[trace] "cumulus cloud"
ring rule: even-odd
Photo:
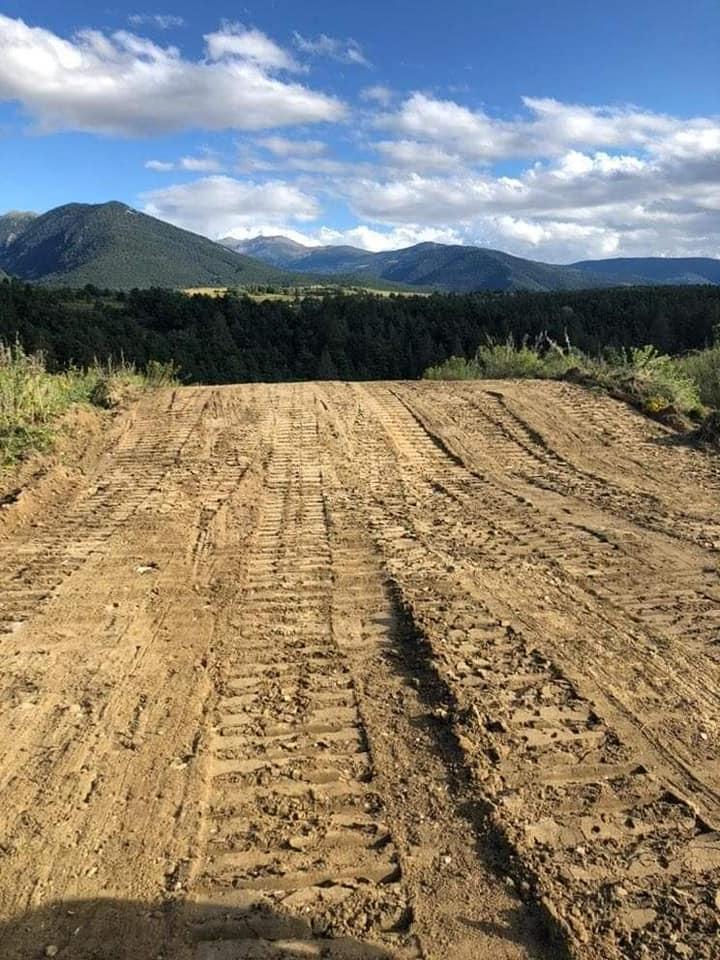
[[[538,98],[524,98],[525,116],[502,120],[452,101],[414,92],[393,111],[378,115],[375,125],[387,134],[372,145],[385,162],[381,176],[366,176],[344,184],[345,195],[358,217],[389,228],[414,224],[455,228],[465,241],[500,245],[517,253],[556,260],[616,254],[720,255],[720,118],[709,117],[681,118],[648,112],[632,106],[585,106]],[[502,162],[511,158],[527,160],[524,172],[504,176]]]
[[[378,252],[398,249],[422,242],[460,243],[463,239],[457,231],[450,229],[425,228],[419,225],[388,230],[375,229],[365,224],[342,230],[323,226],[314,230],[298,230],[296,225],[277,223],[271,224],[256,224],[234,228],[228,235],[238,240],[251,239],[257,236],[283,236],[307,246],[349,245],[372,252]]]
[[[245,27],[239,23],[225,23],[220,31],[205,35],[208,55],[211,60],[238,57],[255,63],[265,68],[283,70],[298,70],[299,66],[289,54],[259,30]]]
[[[377,120],[378,126],[420,141],[440,142],[470,160],[489,161],[511,157],[552,157],[577,147],[606,149],[619,147],[648,148],[672,141],[673,136],[692,134],[691,142],[712,135],[708,132],[717,129],[717,122],[700,118],[688,121],[640,110],[634,107],[590,106],[567,104],[548,98],[523,97],[523,104],[530,116],[510,120],[494,118],[481,110],[473,110],[452,100],[440,100],[417,91],[407,98],[394,113],[383,113]]]
[[[215,157],[209,154],[199,156],[184,156],[178,162],[178,169],[193,172],[199,172],[208,173],[219,172],[222,168],[221,162]]]
[[[456,168],[463,162],[457,153],[451,153],[438,144],[434,143],[421,142],[416,140],[400,140],[396,141],[380,141],[374,144],[374,148],[387,160],[389,165],[401,168],[411,169],[417,172],[423,172],[431,170],[447,170]]]
[[[250,175],[260,173],[277,172],[307,174],[316,177],[338,176],[345,174],[368,172],[372,167],[368,164],[351,163],[328,156],[328,145],[320,140],[290,138],[274,135],[268,137],[258,138],[253,145],[239,143],[239,156],[236,168],[237,172]]]
[[[220,175],[206,177],[187,184],[177,184],[147,192],[141,196],[144,212],[190,230],[212,237],[236,235],[233,231],[246,227],[257,229],[257,224],[285,224],[289,222],[304,222],[316,219],[320,211],[317,200],[295,185],[282,181],[260,183]]]
[[[109,35],[93,30],[80,31],[70,41],[42,28],[28,26],[24,21],[0,15],[0,100],[18,101],[34,119],[39,131],[74,130],[115,135],[149,135],[191,128],[211,130],[263,130],[286,125],[340,120],[345,107],[336,99],[297,83],[284,82],[272,74],[275,69],[286,69],[290,60],[274,43],[255,30],[245,31],[233,24],[205,37],[207,56],[197,61],[184,59],[175,47],[166,47],[122,30]]]
[[[331,245],[346,244],[373,252],[378,252],[404,248],[422,242],[433,242],[451,244],[462,242],[462,234],[453,228],[441,228],[425,227],[420,224],[414,224],[387,230],[376,229],[365,224],[361,224],[348,229],[339,230],[323,227],[311,235],[313,242],[323,245]]]
[[[716,164],[714,182],[707,166],[702,168],[706,181],[698,191],[699,171],[629,156],[612,156],[602,151],[594,155],[571,152],[553,163],[533,165],[517,177],[495,176],[483,171],[463,171],[458,175],[412,174],[380,180],[362,179],[347,185],[347,197],[358,218],[394,227],[421,224],[441,228],[451,224],[466,241],[497,245],[516,253],[558,261],[586,256],[629,255],[720,255],[720,182]]]
[[[149,14],[133,14],[128,17],[128,22],[134,26],[146,26],[155,27],[161,30],[167,30],[182,27],[185,22],[183,17],[169,14]]]
[[[305,38],[296,31],[293,36],[295,45],[300,52],[313,56],[323,56],[342,63],[361,65],[366,67],[371,65],[365,56],[359,43],[351,38],[344,40],[321,34],[316,38]]]

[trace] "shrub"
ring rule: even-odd
[[[676,362],[679,369],[696,384],[701,402],[706,405],[715,409],[720,409],[720,344],[701,351],[694,352],[679,358]]]
[[[659,352],[652,345],[639,348],[632,348],[619,358],[614,364],[610,364],[606,374],[607,385],[625,390],[633,397],[637,399],[645,411],[658,413],[671,406],[680,412],[690,412],[700,406],[700,397],[696,383],[689,377],[674,358]]]
[[[696,414],[702,403],[717,403],[720,390],[720,347],[681,359],[675,359],[650,346],[610,352],[602,359],[591,359],[567,343],[562,347],[546,335],[542,335],[531,345],[524,341],[518,345],[511,336],[503,342],[490,340],[480,346],[472,360],[454,357],[426,371],[424,376],[429,379],[538,378],[558,379],[565,378],[588,384],[596,384],[654,416],[658,416],[671,422],[674,414]]]
[[[154,360],[150,360],[147,364],[145,369],[144,376],[147,386],[156,388],[170,386],[178,384],[179,380],[180,367],[172,360],[165,362]]]
[[[543,359],[540,355],[537,347],[530,347],[524,342],[518,346],[514,342],[513,338],[509,337],[505,342],[500,342],[490,339],[478,348],[474,359],[482,372],[482,377],[490,379],[517,378],[534,378],[543,375]]]
[[[462,357],[453,356],[438,365],[430,367],[424,372],[423,377],[430,380],[472,380],[480,378],[482,374],[475,361],[469,361]]]

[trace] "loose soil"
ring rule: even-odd
[[[717,959],[720,948],[720,460],[618,402],[573,384],[529,382],[256,385],[175,390],[144,397],[110,422],[79,425],[65,453],[9,479],[0,496],[0,954],[8,960],[302,960],[481,960]]]

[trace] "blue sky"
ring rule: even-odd
[[[0,8],[0,209],[44,210],[65,202],[117,199],[212,237],[283,233],[305,242],[346,242],[381,250],[428,239],[495,246],[523,256],[560,262],[592,256],[720,254],[720,5],[717,0],[570,2],[365,0],[364,4],[287,0],[242,4],[107,5],[6,0]]]

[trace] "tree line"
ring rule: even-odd
[[[177,362],[186,381],[206,383],[316,379],[388,379],[420,377],[425,369],[452,356],[471,356],[488,337],[498,341],[512,335],[517,343],[544,334],[560,342],[568,341],[586,354],[598,356],[609,350],[651,344],[663,352],[677,354],[709,345],[720,324],[720,286],[630,287],[587,291],[444,294],[421,296],[334,293],[291,301],[257,300],[237,291],[218,298],[161,289],[134,290],[128,293],[105,291],[89,286],[79,290],[50,290],[14,280],[0,281],[0,341],[19,341],[27,351],[42,351],[51,369],[88,365],[97,360],[124,358],[142,368],[151,360]]]

